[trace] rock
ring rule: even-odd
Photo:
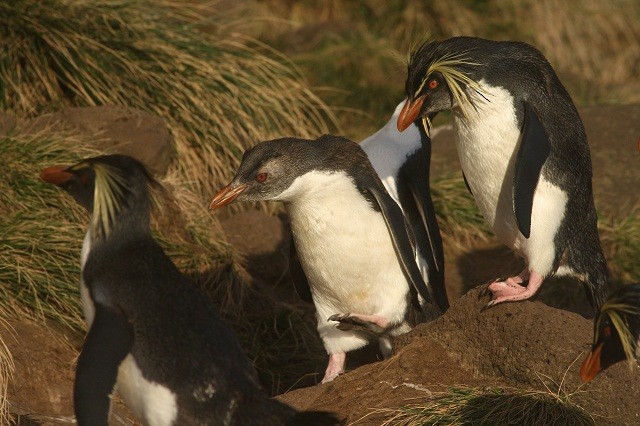
[[[63,109],[55,113],[43,115],[29,121],[21,126],[23,133],[34,134],[46,129],[77,132],[95,137],[95,144],[97,148],[107,150],[111,152],[129,155],[139,160],[157,177],[165,175],[173,155],[172,136],[161,118],[151,113],[124,106],[98,106],[94,107],[75,107]]]
[[[281,219],[256,210],[242,211],[227,219],[220,222],[226,236],[226,240],[244,257],[246,269],[252,277],[261,279],[269,283],[276,283],[283,278],[288,269],[290,229]]]

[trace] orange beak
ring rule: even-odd
[[[67,171],[67,167],[61,166],[53,166],[42,170],[39,176],[43,181],[57,185],[60,185],[65,183],[72,179],[74,176],[73,174]]]
[[[601,354],[604,343],[603,342],[591,351],[583,362],[579,373],[581,378],[584,383],[591,381],[601,370],[601,364],[600,362]]]
[[[419,97],[412,102],[408,100],[406,102],[402,109],[397,121],[397,127],[400,132],[404,131],[407,128],[416,120],[419,114],[424,102],[427,96],[425,95]]]
[[[235,185],[231,183],[220,190],[211,200],[209,208],[212,210],[218,209],[227,205],[231,203],[247,188],[246,184]]]

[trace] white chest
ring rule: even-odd
[[[482,80],[480,83],[485,90],[486,99],[475,93],[471,96],[477,109],[469,108],[469,117],[464,117],[458,108],[454,109],[454,125],[458,154],[462,168],[477,204],[485,219],[503,242],[513,248],[518,242],[519,234],[513,213],[513,181],[516,155],[520,140],[520,129],[518,125],[512,96],[503,88],[487,86]]]
[[[177,416],[178,409],[176,399],[176,395],[167,388],[157,383],[151,382],[144,378],[133,356],[130,353],[123,361],[119,368],[117,385],[119,393],[132,411],[138,418],[143,420],[146,425],[153,426],[166,426],[173,425]]]
[[[297,179],[281,197],[291,218],[293,235],[302,265],[309,282],[317,310],[335,313],[348,312],[383,315],[388,318],[400,318],[405,310],[408,285],[397,260],[388,230],[381,214],[374,211],[358,191],[350,178],[344,173],[311,172]]]
[[[80,286],[80,290],[82,306],[87,324],[90,327],[93,321],[95,313],[95,309],[94,304],[90,296],[88,288],[84,282],[82,273],[91,249],[91,230],[90,227],[85,235],[81,252],[81,265]]]

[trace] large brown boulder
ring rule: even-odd
[[[129,155],[141,161],[155,176],[162,176],[166,174],[173,155],[172,137],[167,127],[161,118],[153,114],[140,110],[123,106],[98,106],[94,107],[78,107],[66,108],[54,113],[40,116],[21,125],[21,131],[33,134],[47,129],[51,131],[62,130],[81,133],[95,138],[95,144],[97,148],[121,154]]]

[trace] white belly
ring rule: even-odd
[[[528,240],[519,232],[515,219],[513,208],[513,183],[516,157],[521,138],[521,131],[517,124],[516,113],[511,95],[504,88],[487,86],[482,80],[480,84],[485,88],[488,101],[478,95],[472,96],[478,111],[470,109],[469,118],[464,118],[458,108],[454,109],[454,126],[456,133],[456,141],[460,162],[476,202],[483,216],[500,240],[525,258],[530,266],[537,271],[546,275],[551,269],[555,254],[553,240],[563,218],[567,199],[567,194],[541,176],[534,197],[532,212],[531,235]]]
[[[144,424],[151,426],[166,426],[173,425],[177,416],[178,409],[176,399],[176,395],[167,388],[157,383],[151,382],[144,378],[133,356],[130,353],[123,361],[119,367],[117,387],[118,391],[135,416],[144,422]]]
[[[326,318],[337,313],[356,313],[381,316],[393,323],[399,323],[403,321],[407,305],[408,284],[397,260],[390,236],[381,213],[374,212],[345,173],[311,172],[299,178],[281,196],[291,220],[293,235],[302,266],[308,279],[317,313],[319,330],[329,352],[333,352],[327,339],[341,339],[351,334],[340,331],[333,333],[335,323],[327,323]],[[348,350],[349,342],[344,342],[340,347]]]

